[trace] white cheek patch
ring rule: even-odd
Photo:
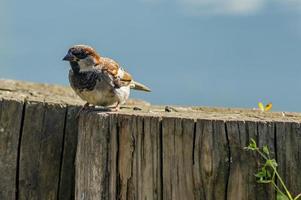
[[[85,60],[79,60],[78,63],[80,67],[80,72],[84,72],[93,70],[93,65],[91,65]]]

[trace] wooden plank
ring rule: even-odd
[[[162,121],[162,169],[163,183],[162,187],[163,199],[176,199],[175,190],[175,186],[176,180],[175,180],[177,173],[176,175],[176,170],[174,169],[175,165],[175,161],[174,157],[175,147],[174,141],[175,142],[174,136],[176,129],[175,131],[175,127],[176,119],[178,123],[181,123],[181,119],[171,118],[163,118]]]
[[[175,155],[174,160],[175,158],[174,164],[175,164],[173,168],[176,172],[175,183],[173,183],[175,189],[176,199],[194,199],[193,174],[193,157],[194,129],[195,123],[193,119],[182,119],[180,120],[176,120],[174,136],[174,145]]]
[[[281,122],[276,122],[276,132],[277,160],[279,167],[279,172],[285,183],[290,192],[295,196],[301,192],[301,176],[300,172],[301,166],[301,127],[300,123],[288,122],[285,123]],[[278,183],[279,187],[280,185],[279,181]]]
[[[194,199],[194,189],[195,191],[193,180],[193,169],[194,139],[194,126],[195,124],[193,119],[169,118],[162,118],[162,169],[163,183],[162,187],[163,199]]]
[[[227,199],[261,199],[257,195],[256,187],[257,185],[256,180],[254,176],[257,170],[257,157],[253,154],[242,149],[248,145],[250,138],[257,140],[257,122],[230,121],[225,123],[226,125],[228,138],[230,150],[230,169],[228,182],[227,193]]]
[[[118,125],[118,119],[117,115],[110,115],[109,123],[110,127],[109,126],[110,139],[109,150],[108,154],[109,158],[108,166],[109,180],[109,199],[111,200],[115,200],[119,198],[119,184],[118,165],[118,155],[119,149],[118,144],[119,146]]]
[[[61,157],[63,142],[64,125],[66,109],[64,106],[57,104],[52,104],[37,102],[28,102],[26,105],[21,141],[20,164],[19,173],[20,171],[19,182],[19,199],[57,199],[58,195],[58,187]]]
[[[58,103],[67,102],[74,105],[80,103],[69,89],[11,81],[5,82],[1,81],[0,97],[5,99],[0,100],[0,199],[116,199],[253,199],[275,199],[275,194],[270,186],[256,183],[254,175],[258,169],[260,161],[256,155],[243,150],[251,138],[255,138],[259,146],[268,145],[272,154],[275,154],[279,165],[279,171],[293,195],[300,193],[301,179],[299,172],[301,168],[301,116],[297,113],[263,113],[249,110],[205,108],[195,107],[183,108],[177,107],[170,113],[164,112],[164,107],[144,105],[141,111],[122,110],[117,113],[106,113],[88,112],[82,115],[80,121],[81,130],[79,135],[76,176],[76,192],[74,196],[74,159],[77,142],[77,127],[78,121],[75,117],[78,108],[62,106]],[[23,110],[23,98],[31,99]]]
[[[92,193],[94,198],[109,199],[274,199],[275,195],[272,189],[256,183],[254,175],[258,169],[258,156],[242,149],[247,146],[251,138],[257,140],[259,146],[269,145],[272,155],[275,150],[274,142],[275,130],[272,122],[265,123],[250,121],[230,121],[226,122],[213,120],[199,120],[195,123],[192,119],[172,118],[162,118],[162,128],[160,128],[160,118],[115,114],[101,120],[110,121],[104,130],[109,132],[108,140],[98,140],[89,134],[97,129],[99,134],[103,132],[101,128],[96,125],[104,122],[93,121],[97,115],[89,116],[81,126],[84,127],[80,136],[82,143],[78,151],[83,159],[79,164],[82,178],[77,179],[82,183],[81,193],[78,197],[90,199]],[[103,150],[91,145],[101,141]],[[103,158],[96,165],[94,160],[96,155]],[[89,128],[86,123],[95,124]],[[97,149],[92,157],[92,149]],[[93,170],[102,169],[92,174]],[[160,133],[162,129],[162,141]],[[105,195],[99,196],[102,192]]]
[[[110,119],[110,163],[109,171],[110,179],[110,199],[117,199],[115,198],[124,199],[161,199],[161,194],[160,188],[161,181],[160,166],[160,119],[155,117],[129,116],[125,116],[113,115]]]
[[[150,200],[161,200],[161,168],[160,170],[161,165],[160,161],[161,155],[161,146],[160,141],[161,137],[160,132],[160,119],[156,117],[145,117],[139,116],[139,125],[142,119],[143,121],[142,132],[137,134],[137,168],[138,190],[137,199]]]
[[[98,115],[94,113],[93,114],[85,113],[87,114],[82,114],[79,120],[79,132],[78,151],[76,157],[76,188],[75,199],[109,199],[109,190],[108,163],[109,159],[108,155],[109,141],[109,118],[107,114],[100,114]]]
[[[17,185],[16,181],[17,177],[18,161],[18,151],[20,132],[22,120],[23,104],[24,102],[21,101],[0,99],[0,103],[0,199],[15,199],[17,191]]]
[[[198,120],[196,124],[195,136],[194,143],[194,168],[193,172],[194,182],[194,191],[195,199],[224,199],[226,195],[226,190],[229,167],[229,163],[228,146],[224,122],[222,121]],[[219,138],[218,140],[215,138]]]
[[[119,192],[118,196],[121,200],[130,199],[135,199],[137,196],[137,184],[136,182],[137,174],[135,174],[137,170],[135,153],[135,149],[137,145],[136,142],[137,135],[136,125],[137,127],[136,120],[137,120],[135,116],[121,115],[118,118],[118,135],[119,141],[118,162],[119,188]]]
[[[76,152],[78,137],[78,117],[76,117],[78,113],[80,108],[75,106],[68,106],[67,110],[67,114],[65,122],[63,153],[62,157],[61,158],[61,170],[59,195],[59,199],[66,200],[70,199],[74,199],[75,185],[75,160]]]
[[[258,145],[261,149],[264,145],[267,145],[269,149],[271,156],[271,157],[276,158],[275,147],[275,128],[274,123],[270,122],[259,122],[257,123],[258,127],[258,138],[257,136]],[[275,192],[271,184],[257,184],[256,189],[257,187],[257,193],[256,191],[257,196],[258,196],[263,199],[276,199]],[[258,156],[256,157],[260,160],[257,163],[262,165],[265,161],[260,158]],[[257,165],[258,169],[260,166]]]
[[[232,160],[230,168],[230,174],[228,188],[228,198],[233,199],[275,199],[275,194],[273,189],[270,185],[260,184],[256,183],[256,179],[254,175],[258,171],[259,167],[263,162],[258,155],[253,152],[249,152],[243,151],[243,147],[247,146],[251,138],[257,141],[258,145],[261,147],[264,145],[268,145],[270,148],[272,154],[275,154],[274,139],[274,127],[272,123],[246,122],[227,122],[227,127],[230,147],[230,151]]]

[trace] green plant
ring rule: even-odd
[[[278,165],[275,159],[271,158],[269,149],[266,145],[261,148],[258,147],[254,139],[251,139],[249,145],[243,149],[253,151],[259,154],[260,156],[265,162],[261,167],[259,171],[255,174],[258,183],[267,184],[271,184],[276,191],[277,193],[277,200],[296,200],[300,198],[301,198],[301,193],[297,195],[297,196],[293,198],[291,194],[287,188],[284,182],[279,174],[277,170]],[[276,185],[276,180],[278,180],[283,189],[280,187]]]

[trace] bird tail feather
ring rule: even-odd
[[[138,82],[134,81],[132,81],[131,85],[131,89],[143,91],[147,92],[151,92],[151,90],[146,86]]]

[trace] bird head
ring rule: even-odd
[[[76,65],[79,66],[79,70],[80,72],[93,70],[94,66],[98,65],[100,61],[100,55],[91,47],[87,45],[73,45],[68,51],[66,55],[63,59],[65,61],[69,61],[71,65],[72,66]]]

